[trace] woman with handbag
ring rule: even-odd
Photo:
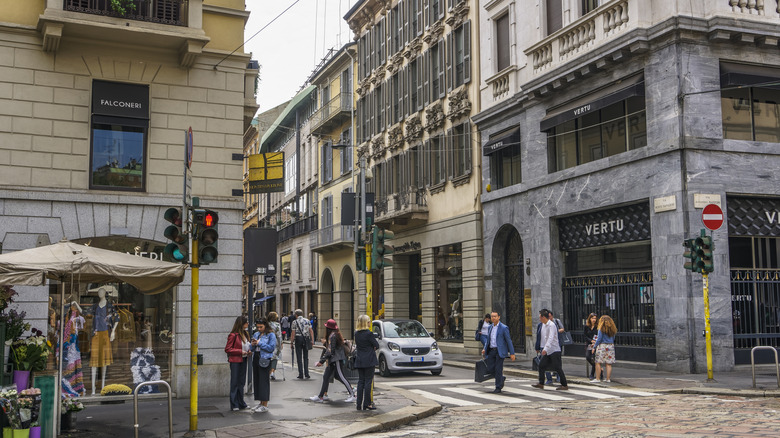
[[[343,347],[345,343],[335,320],[330,319],[325,323],[326,333],[326,337],[323,341],[324,349],[321,358],[316,364],[317,368],[321,366],[327,361],[328,367],[324,370],[322,387],[318,395],[310,397],[309,400],[320,403],[326,400],[330,377],[332,376],[343,383],[347,389],[349,396],[344,402],[350,403],[356,400],[352,387],[344,375],[343,370],[344,363],[346,362],[346,355]]]
[[[268,322],[271,327],[271,331],[275,334],[277,347],[272,358],[270,368],[270,379],[275,381],[275,371],[277,367],[279,359],[281,358],[281,351],[283,347],[281,329],[279,322],[277,322],[278,318],[278,314],[273,311],[268,314]]]
[[[589,381],[592,383],[600,383],[599,376],[600,376],[602,365],[606,366],[606,378],[605,382],[611,383],[612,366],[616,360],[614,344],[615,337],[617,333],[617,329],[612,318],[607,315],[603,315],[599,320],[598,327],[597,338],[593,345],[592,351],[595,353],[595,360],[596,366],[594,378]]]
[[[234,325],[228,337],[225,349],[230,367],[230,406],[232,411],[237,411],[241,409],[247,409],[248,407],[244,400],[244,388],[247,372],[248,357],[250,348],[250,339],[247,331],[248,325],[247,318],[240,316],[235,319]]]
[[[598,318],[595,313],[590,313],[587,318],[584,328],[584,339],[587,344],[585,350],[585,358],[588,364],[590,364],[590,371],[588,374],[589,379],[595,379],[595,366],[593,347],[598,335],[597,322]]]
[[[356,347],[354,362],[354,368],[358,370],[357,399],[357,410],[375,410],[376,408],[372,399],[372,390],[374,371],[377,364],[376,351],[379,347],[378,343],[371,329],[371,321],[368,315],[360,315],[357,321],[357,329],[354,336]]]
[[[252,345],[254,350],[253,359],[253,369],[254,399],[260,402],[253,410],[253,412],[261,413],[268,411],[268,402],[270,398],[270,377],[271,361],[277,346],[276,337],[270,324],[269,325],[265,319],[261,319],[256,322],[257,331],[253,336]]]

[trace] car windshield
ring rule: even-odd
[[[429,337],[429,334],[422,324],[417,321],[409,320],[411,321],[401,321],[397,322],[387,321],[383,323],[384,329],[385,337],[390,338],[410,338]]]

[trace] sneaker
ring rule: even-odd
[[[593,383],[601,383],[599,379],[592,379],[588,382]]]
[[[611,380],[610,379],[606,379],[605,382],[607,383],[611,383]]]
[[[328,395],[327,394],[323,396],[322,399],[324,401],[329,401],[330,399]]]
[[[321,398],[318,396],[313,396],[308,399],[308,400],[312,401],[316,403],[322,403],[325,399],[326,398]]]
[[[552,380],[548,380],[543,384],[548,385],[552,385],[553,383],[553,381]]]
[[[232,411],[239,411],[239,408],[232,408]]]
[[[275,376],[274,374],[273,374],[270,375],[270,380],[274,381],[275,379],[276,381]]]
[[[262,406],[262,405],[254,412],[261,413],[268,412],[268,408],[266,406]]]
[[[349,396],[348,398],[344,400],[347,403],[351,403],[356,401],[356,397],[354,396]]]

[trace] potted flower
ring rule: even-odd
[[[11,389],[6,389],[0,392],[0,404],[8,420],[10,426],[7,431],[4,429],[4,436],[11,436],[15,437],[19,436],[40,438],[40,428],[38,425],[38,420],[41,402],[41,391],[37,388],[30,388],[21,392]]]
[[[29,337],[15,340],[12,344],[12,357],[14,364],[14,381],[17,385],[17,390],[20,391],[27,388],[30,378],[30,371],[41,371],[45,370],[47,358],[51,352],[51,344],[41,331],[33,328]]]
[[[84,406],[78,398],[72,397],[64,397],[61,401],[61,420],[60,424],[62,430],[73,430],[75,423],[73,413],[78,412],[84,409]]]
[[[30,324],[25,322],[26,312],[18,312],[12,308],[9,312],[0,314],[0,322],[6,324],[6,330],[5,343],[10,346],[13,341],[22,336],[23,332],[30,330]]]

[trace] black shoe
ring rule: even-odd
[[[300,376],[300,375],[295,378],[297,379],[303,379],[303,376]]]
[[[497,393],[501,393],[503,391],[499,388],[497,388],[493,390],[492,393],[497,394]]]
[[[360,407],[357,407],[356,409],[357,411],[361,411],[364,410]]]
[[[503,389],[506,378],[507,377],[503,376],[501,383],[498,387],[497,385],[497,389]]]
[[[311,379],[312,378],[308,375],[306,375],[305,378],[305,379],[309,380],[307,379]]]
[[[371,404],[371,405],[366,406],[362,409],[367,410],[375,410],[377,409],[375,405]]]

